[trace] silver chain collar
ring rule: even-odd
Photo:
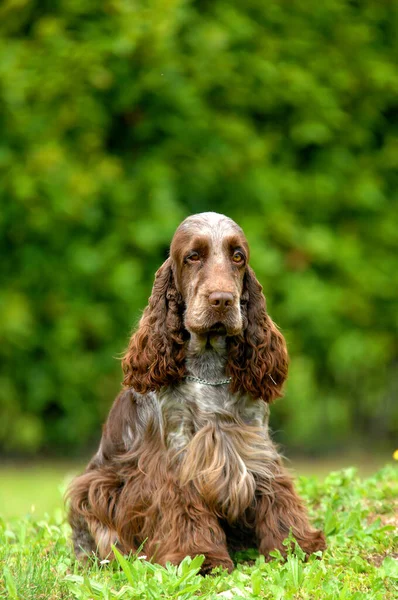
[[[185,379],[190,381],[206,385],[215,386],[225,385],[231,383],[232,379],[232,377],[227,378],[222,380],[219,380],[214,382],[210,382],[206,380],[194,376],[186,375]],[[276,381],[273,378],[269,373],[268,376],[275,385],[277,385]]]
[[[193,376],[187,375],[185,378],[186,380],[206,385],[215,386],[225,385],[231,383],[232,379],[231,377],[225,379],[212,382]]]

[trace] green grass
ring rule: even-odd
[[[94,560],[89,566],[82,568],[74,562],[69,540],[70,532],[61,509],[56,509],[52,516],[38,519],[32,514],[22,518],[0,520],[0,597],[12,600],[35,600],[74,599],[79,600],[148,599],[228,599],[250,598],[311,600],[320,598],[333,600],[358,599],[392,600],[398,598],[398,467],[389,465],[364,481],[358,477],[354,468],[333,472],[322,482],[316,478],[300,477],[298,487],[307,504],[316,525],[323,527],[327,535],[328,547],[321,560],[314,556],[304,563],[301,550],[297,547],[284,562],[276,552],[272,561],[267,563],[253,551],[236,557],[238,566],[231,575],[221,571],[204,578],[198,575],[202,557],[187,558],[178,568],[170,565],[164,568],[134,557],[117,556],[117,564],[100,564]]]

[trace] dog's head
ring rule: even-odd
[[[262,289],[249,265],[249,247],[242,229],[228,217],[210,212],[191,216],[181,223],[172,240],[169,257],[156,274],[153,290],[137,331],[132,337],[123,362],[125,376],[124,383],[142,393],[175,383],[185,376],[185,347],[191,333],[208,340],[214,337],[225,337],[228,354],[228,369],[232,379],[232,392],[247,392],[254,397],[270,401],[281,395],[282,386],[286,378],[288,360],[284,338],[267,314]]]
[[[230,336],[241,334],[246,325],[244,313],[241,309],[242,295],[249,257],[249,248],[242,230],[236,223],[227,217],[214,213],[203,213],[189,217],[178,227],[171,245],[172,268],[176,286],[180,292],[185,305],[184,318],[184,326],[189,332],[204,336],[212,333]]]

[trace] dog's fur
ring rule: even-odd
[[[281,395],[288,368],[288,358],[284,338],[267,313],[262,289],[249,265],[249,248],[242,229],[228,217],[214,213],[202,213],[188,218],[179,226],[172,241],[170,256],[156,274],[153,291],[136,332],[132,336],[123,361],[125,389],[115,401],[105,425],[99,449],[82,475],[73,481],[69,490],[71,524],[76,555],[81,557],[95,551],[102,559],[112,555],[111,545],[116,543],[122,552],[134,551],[145,541],[144,555],[159,563],[178,563],[187,555],[205,554],[204,573],[219,565],[231,570],[233,565],[228,551],[253,547],[266,556],[274,549],[285,550],[282,544],[290,531],[307,554],[326,547],[323,532],[311,528],[304,508],[269,436],[268,429],[269,403]]]

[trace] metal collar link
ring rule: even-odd
[[[187,380],[199,383],[206,385],[215,386],[225,385],[231,383],[232,379],[232,377],[231,377],[221,380],[213,382],[208,381],[197,377],[188,375],[184,378]],[[277,385],[276,381],[273,378],[269,373],[268,376],[275,385]]]
[[[212,382],[193,376],[187,375],[185,378],[186,380],[195,382],[206,385],[215,386],[225,385],[231,383],[232,379],[231,377],[225,379]]]

